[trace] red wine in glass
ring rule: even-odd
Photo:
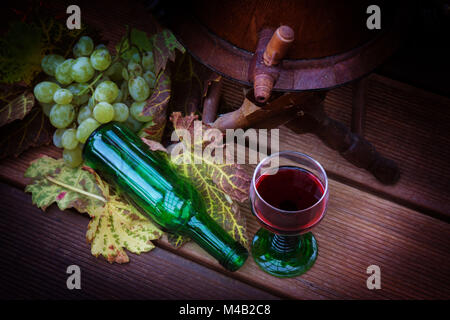
[[[302,274],[312,267],[317,257],[318,251],[317,241],[310,231],[316,225],[321,221],[325,214],[328,200],[328,182],[326,173],[322,166],[314,159],[304,154],[293,151],[284,151],[268,157],[260,162],[255,170],[250,191],[251,208],[253,213],[262,227],[255,235],[252,245],[252,256],[261,269],[270,274],[279,277],[293,277]]]
[[[291,166],[283,166],[278,169],[277,174],[264,174],[259,177],[256,182],[256,189],[263,200],[271,206],[263,205],[259,206],[255,202],[255,214],[263,225],[271,231],[279,234],[290,235],[295,235],[306,232],[321,220],[325,211],[325,201],[315,206],[323,196],[324,192],[324,187],[320,181],[314,174],[307,170],[302,168]],[[274,208],[279,210],[272,210]]]

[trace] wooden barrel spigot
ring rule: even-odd
[[[251,73],[254,86],[254,93],[256,102],[261,103],[265,103],[269,98],[274,84],[279,76],[279,69],[277,66],[284,57],[288,49],[294,40],[294,31],[288,26],[283,25],[278,28],[273,33],[272,29],[265,29],[260,32],[258,43],[254,58],[254,69]]]
[[[277,28],[267,46],[264,52],[263,58],[264,62],[267,66],[278,65],[279,63],[284,57],[288,49],[294,40],[294,31],[288,26],[284,26]]]

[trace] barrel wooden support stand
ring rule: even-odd
[[[339,152],[341,156],[354,165],[367,170],[371,173],[381,182],[388,185],[395,184],[398,180],[400,175],[398,166],[394,161],[386,158],[376,151],[375,147],[362,136],[364,125],[364,100],[358,101],[353,100],[352,131],[344,124],[331,118],[325,113],[322,102],[327,94],[316,94],[324,96],[319,104],[309,104],[301,106],[299,111],[294,119],[285,124],[286,126],[297,133],[312,133],[316,135],[329,147]],[[357,91],[362,89],[358,87]]]
[[[362,77],[364,78],[359,79],[354,82],[353,87],[352,113],[352,117],[351,130],[355,133],[360,134],[358,135],[364,136],[364,129],[366,110],[367,88],[367,77]]]
[[[358,131],[352,131],[344,124],[329,117],[324,111],[323,102],[326,96],[326,92],[315,92],[287,93],[276,99],[267,103],[264,107],[259,107],[252,101],[253,89],[248,94],[240,108],[220,116],[212,125],[221,130],[241,128],[272,128],[284,125],[298,134],[312,133],[319,137],[327,146],[339,152],[341,156],[354,165],[369,171],[381,182],[388,185],[397,183],[400,175],[398,165],[393,161],[384,157],[376,151],[375,147],[361,135],[364,121],[363,112],[364,104],[360,101],[353,103],[358,105],[357,111],[353,115],[353,121],[359,124]]]

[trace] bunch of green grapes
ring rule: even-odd
[[[82,147],[91,133],[102,124],[112,121],[124,122],[135,132],[139,131],[145,122],[151,121],[151,117],[142,115],[142,111],[155,86],[155,80],[153,52],[135,53],[128,59],[112,56],[106,46],[101,44],[94,48],[93,40],[87,36],[82,36],[73,48],[73,58],[64,59],[61,55],[51,54],[44,56],[41,64],[43,71],[51,77],[46,81],[41,82],[34,87],[34,95],[41,105],[45,114],[49,117],[51,123],[56,129],[53,138],[54,145],[60,148],[64,148],[63,158],[70,167],[78,167],[82,162]]]

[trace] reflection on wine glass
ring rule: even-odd
[[[302,274],[311,268],[317,258],[318,250],[316,239],[309,231],[320,222],[326,211],[328,200],[328,181],[326,173],[322,166],[314,159],[302,153],[291,151],[284,151],[270,156],[261,161],[256,168],[252,180],[250,191],[251,208],[262,227],[255,235],[252,246],[252,256],[261,269],[270,274],[279,277],[294,277]]]

